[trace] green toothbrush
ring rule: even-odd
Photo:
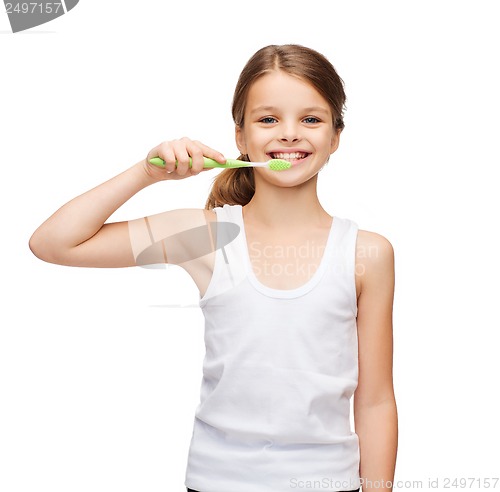
[[[203,156],[204,162],[204,168],[229,168],[252,167],[264,167],[275,171],[279,171],[288,169],[293,166],[291,163],[283,159],[274,159],[264,162],[250,162],[233,159],[227,159],[225,164],[221,164],[214,160]],[[152,164],[161,167],[165,167],[165,161],[157,156],[148,160]],[[192,159],[190,157],[189,166],[191,167],[192,163]]]

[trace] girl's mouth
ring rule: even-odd
[[[285,160],[289,162],[294,166],[298,165],[304,161],[311,154],[306,152],[292,152],[288,153],[284,152],[272,152],[268,154],[272,159],[280,159]]]

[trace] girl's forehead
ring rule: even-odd
[[[248,92],[247,99],[247,110],[251,106],[274,107],[283,105],[287,107],[322,107],[329,111],[331,110],[327,101],[311,83],[301,78],[286,73],[282,71],[274,71],[260,77],[252,83]]]

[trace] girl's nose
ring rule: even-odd
[[[299,140],[300,140],[299,130],[295,124],[282,124],[284,125],[280,128],[281,132],[280,141],[285,142],[295,142]]]

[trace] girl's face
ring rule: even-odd
[[[323,97],[312,85],[296,77],[291,76],[281,71],[275,71],[261,77],[254,82],[249,90],[246,103],[243,128],[236,126],[236,141],[239,151],[243,154],[248,154],[250,161],[259,162],[275,158],[285,159],[292,163],[292,168],[279,172],[261,168],[254,168],[254,173],[275,184],[293,186],[305,181],[318,173],[338,146],[340,132],[334,130],[332,112],[327,101]]]

